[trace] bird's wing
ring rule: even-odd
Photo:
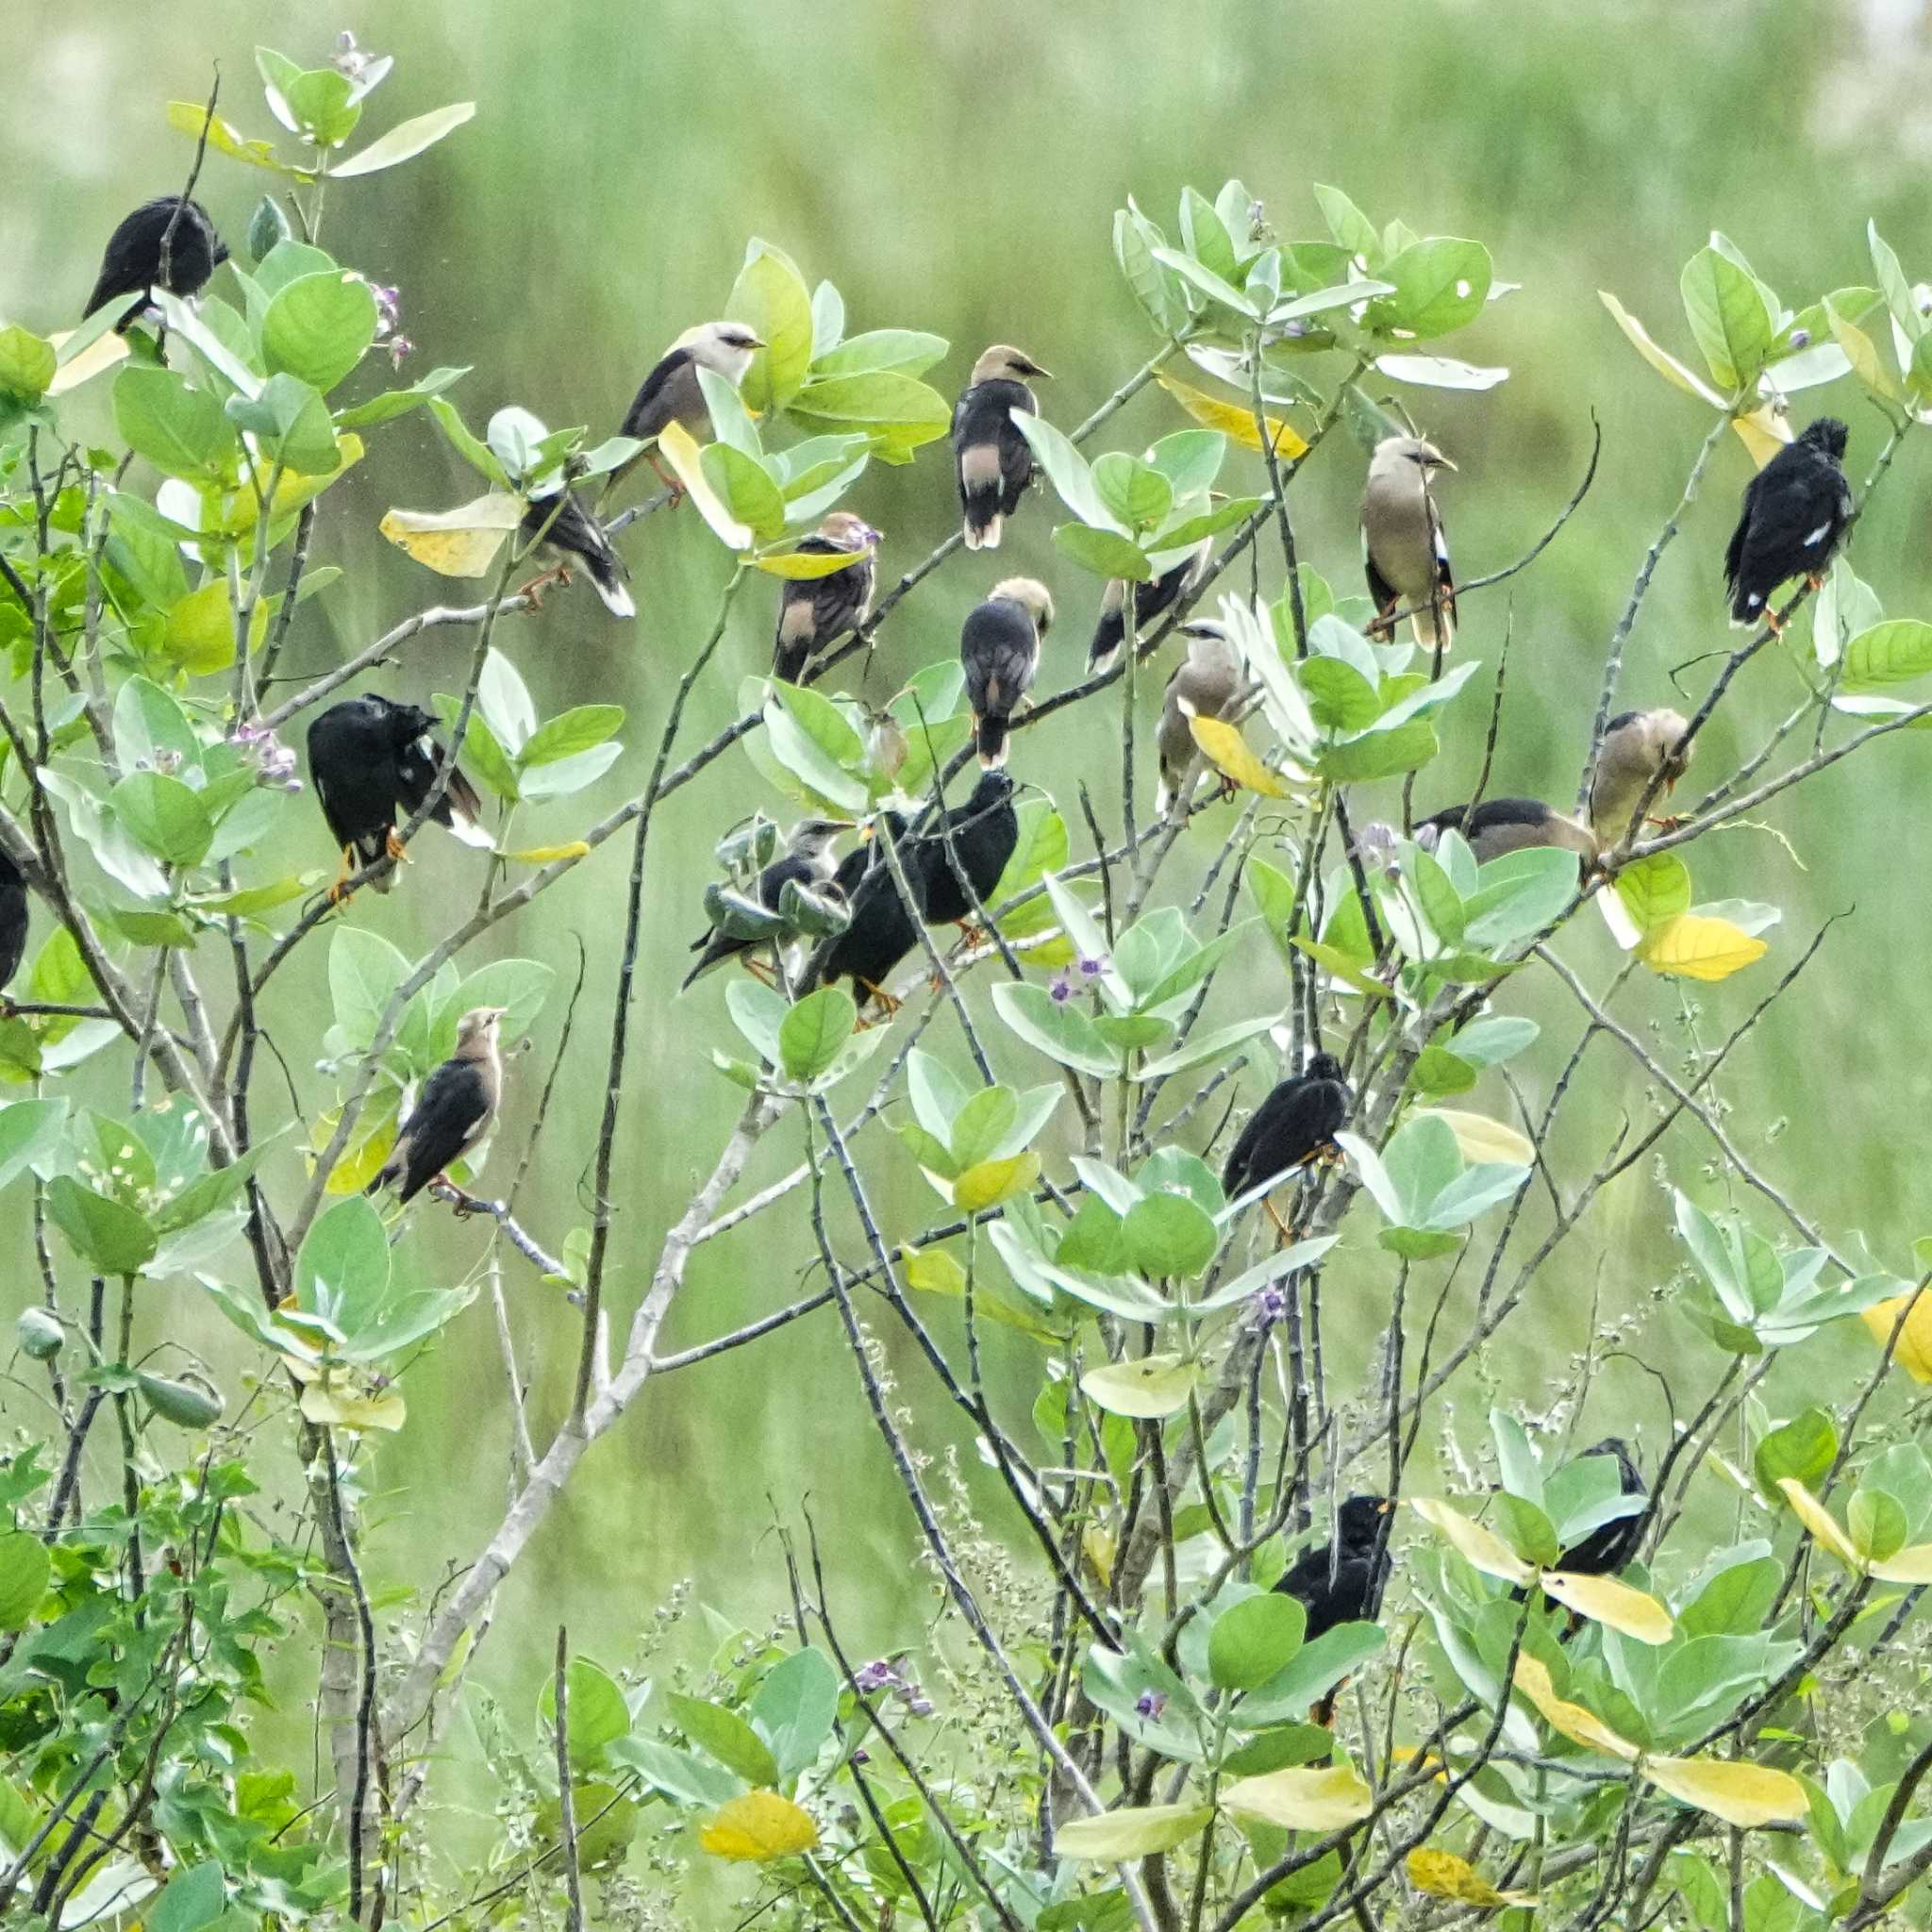
[[[1436,581],[1441,606],[1445,615],[1453,621],[1457,613],[1454,577],[1447,540],[1440,508],[1432,493],[1424,492]]]
[[[1744,492],[1739,518],[1726,548],[1724,560],[1724,575],[1727,589],[1735,589],[1742,570],[1753,513],[1755,496],[1758,479],[1755,475]]]
[[[623,434],[646,440],[659,433],[675,412],[667,391],[675,376],[691,366],[692,358],[688,349],[673,349],[653,367],[641,386],[623,422]]]
[[[492,1110],[483,1075],[474,1063],[450,1059],[430,1075],[397,1139],[398,1151],[408,1142],[408,1165],[412,1174],[425,1168],[430,1174],[441,1172],[480,1135]]]
[[[1021,384],[1005,384],[1004,389],[1011,392],[1002,397],[1001,422],[999,441],[1002,476],[1008,500],[1015,502],[1029,485],[1034,472],[1032,451],[1024,436],[1011,417],[1011,411],[1018,410],[1037,415],[1036,400],[1031,391]]]
[[[1400,594],[1382,574],[1374,559],[1367,527],[1365,523],[1361,530],[1361,545],[1364,572],[1371,598],[1378,613],[1387,613],[1400,607]]]

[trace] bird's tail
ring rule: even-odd
[[[966,547],[973,550],[996,549],[1000,546],[1004,517],[997,509],[988,514],[969,509],[964,517],[963,531]]]
[[[988,713],[979,718],[977,724],[977,751],[983,767],[990,770],[1003,767],[1007,760],[1009,719],[1006,716]]]
[[[1124,626],[1119,611],[1104,611],[1098,621],[1089,649],[1087,664],[1089,675],[1098,675],[1110,668],[1124,641]]]
[[[1764,597],[1740,586],[1734,592],[1730,611],[1730,618],[1733,627],[1743,628],[1753,625],[1761,614],[1764,605]]]
[[[612,559],[598,554],[586,557],[587,566],[594,588],[608,610],[619,619],[633,619],[636,615],[636,606],[618,568],[613,567]]]
[[[807,666],[812,648],[812,640],[808,639],[795,642],[780,641],[774,649],[773,675],[781,681],[796,685]]]
[[[1430,608],[1417,610],[1411,619],[1412,637],[1419,647],[1433,652],[1439,649],[1445,653],[1454,645],[1455,619],[1453,606],[1443,600]]]

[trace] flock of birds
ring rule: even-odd
[[[880,813],[884,832],[834,859],[845,821],[806,818],[756,882],[759,906],[776,912],[789,883],[841,899],[849,921],[805,963],[796,989],[850,980],[858,1001],[892,1005],[885,983],[920,941],[919,924],[970,924],[984,908],[1018,841],[1013,782],[1005,769],[1011,721],[1027,701],[1055,608],[1046,586],[1023,575],[999,581],[965,619],[958,644],[981,774],[969,798],[921,830],[897,812]],[[460,838],[488,846],[480,800],[419,708],[372,693],[337,703],[309,725],[308,757],[319,803],[344,866],[330,896],[341,898],[356,866],[387,891],[405,855],[395,828],[443,786],[431,816]],[[1776,625],[1772,593],[1794,577],[1817,583],[1853,519],[1842,422],[1822,417],[1773,458],[1750,482],[1723,565],[1734,623]],[[1418,822],[1414,836],[1426,846],[1454,828],[1483,861],[1528,846],[1562,846],[1593,864],[1624,839],[1644,800],[1683,774],[1690,750],[1686,721],[1673,709],[1628,711],[1609,722],[1582,820],[1531,798],[1493,798],[1450,807]],[[1456,465],[1425,439],[1391,435],[1373,450],[1360,511],[1365,574],[1382,638],[1407,614],[1418,643],[1438,655],[1453,641],[1457,590],[1432,475]],[[1016,421],[1039,408],[1030,382],[1048,374],[1021,349],[995,343],[978,358],[951,419],[956,479],[967,549],[995,550],[1036,478],[1033,454]],[[464,1014],[454,1055],[425,1083],[371,1191],[391,1186],[403,1202],[447,1178],[446,1169],[487,1132],[502,1092],[498,1008]],[[1259,1196],[1332,1152],[1354,1102],[1341,1064],[1320,1050],[1304,1069],[1278,1083],[1242,1128],[1223,1171],[1228,1199]],[[791,682],[870,616],[880,532],[851,511],[833,511],[800,548],[853,559],[824,577],[783,580],[774,643],[774,675]],[[228,253],[198,203],[171,194],[140,207],[113,231],[87,312],[124,299],[123,330],[142,312],[151,288],[195,296]],[[655,465],[652,445],[673,421],[698,437],[711,431],[700,369],[739,386],[763,344],[749,325],[723,319],[688,330],[647,375],[621,425]],[[1387,1503],[1358,1495],[1341,1504],[1336,1542],[1307,1550],[1276,1585],[1308,1608],[1307,1636],[1374,1611],[1389,1573]],[[1182,624],[1187,657],[1167,681],[1157,741],[1164,805],[1196,768],[1191,717],[1224,717],[1241,702],[1248,679],[1223,625],[1198,618]],[[614,615],[634,616],[625,566],[594,510],[568,488],[530,505],[524,530],[558,558],[559,577],[579,566]],[[1195,592],[1211,560],[1208,540],[1132,592],[1137,635]],[[1645,1518],[1607,1523],[1563,1557],[1562,1568],[1597,1574],[1620,1568],[1636,1553]],[[0,853],[0,987],[18,967],[26,937],[25,884]],[[1108,583],[1087,656],[1090,674],[1108,668],[1124,641],[1126,584]],[[764,945],[712,929],[692,943],[698,957],[684,985],[734,958],[753,965]],[[1611,1438],[1585,1453],[1615,1457],[1624,1494],[1644,1495],[1643,1479],[1624,1443]]]

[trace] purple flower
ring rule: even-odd
[[[1158,1721],[1163,1712],[1167,1700],[1166,1695],[1151,1690],[1142,1692],[1136,1702],[1135,1708],[1140,1717],[1151,1721]]]
[[[372,283],[367,284],[377,309],[375,340],[382,341],[395,328],[400,319],[400,302],[399,290],[395,287]]]
[[[870,1763],[871,1759],[867,1752],[861,1748],[853,1751],[850,1762],[860,1766]]]
[[[399,369],[404,358],[412,352],[415,346],[411,339],[398,332],[390,338],[387,347],[393,371]]]
[[[1106,972],[1108,962],[1103,958],[1082,958],[1078,962],[1078,972],[1084,979],[1094,979]]]
[[[1287,1298],[1284,1291],[1275,1287],[1269,1287],[1261,1291],[1257,1300],[1264,1322],[1271,1324],[1283,1316],[1287,1307]]]
[[[227,742],[254,759],[258,783],[263,787],[293,792],[302,790],[302,781],[296,774],[296,756],[292,749],[280,743],[272,731],[257,721],[243,721],[236,724],[229,734]]]
[[[916,1717],[926,1717],[931,1715],[935,1707],[931,1701],[916,1690],[908,1688],[904,1692],[903,1700],[909,1715]]]
[[[1051,999],[1058,1005],[1065,1005],[1072,999],[1074,992],[1074,985],[1065,974],[1057,974],[1051,982],[1048,989]]]
[[[1803,328],[1794,328],[1790,332],[1789,342],[1793,349],[1803,349],[1809,345],[1812,339],[1809,331]]]
[[[863,1665],[855,1674],[855,1686],[860,1692],[871,1694],[890,1686],[898,1687],[902,1681],[890,1661],[879,1660]]]

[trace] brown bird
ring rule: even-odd
[[[1479,864],[1513,852],[1537,847],[1557,847],[1573,850],[1591,862],[1598,856],[1599,842],[1590,827],[1534,798],[1505,797],[1481,800],[1472,810],[1467,805],[1452,806],[1416,823],[1417,843],[1431,851],[1445,831],[1454,830],[1466,840]]]
[[[1672,790],[1687,769],[1694,747],[1684,741],[1689,726],[1683,715],[1672,708],[1624,712],[1609,722],[1600,752],[1591,797],[1591,817],[1596,835],[1606,849],[1617,846],[1630,830],[1632,816],[1660,773],[1663,791]]]
[[[1205,574],[1211,558],[1212,539],[1208,537],[1185,552],[1178,562],[1152,580],[1135,586],[1133,607],[1137,638],[1144,640],[1151,625],[1185,597],[1191,595]],[[1125,580],[1109,578],[1103,594],[1102,608],[1089,649],[1088,671],[1092,675],[1109,668],[1124,639],[1124,604]]]
[[[454,1055],[429,1076],[398,1134],[388,1160],[365,1191],[372,1193],[394,1185],[400,1203],[406,1204],[425,1186],[440,1180],[449,1186],[445,1169],[484,1137],[493,1119],[501,1096],[502,1074],[498,1031],[506,1008],[486,1007],[471,1009],[460,1018]]]
[[[1039,665],[1041,640],[1052,623],[1054,608],[1050,592],[1037,580],[1018,576],[996,583],[989,598],[970,611],[961,629],[960,653],[981,764],[990,770],[1005,764],[1010,719],[1033,683]]]
[[[726,320],[706,323],[684,332],[647,375],[622,424],[622,434],[649,442],[675,420],[694,436],[710,435],[710,417],[696,371],[707,367],[737,388],[748,373],[755,352],[766,345],[752,328],[741,323]]]
[[[795,685],[812,658],[844,634],[858,629],[869,613],[876,578],[875,550],[882,534],[851,512],[835,510],[824,519],[817,532],[795,546],[800,553],[813,555],[845,554],[858,556],[859,560],[821,577],[784,579],[774,644],[774,675]]]
[[[969,386],[958,398],[951,423],[965,544],[972,549],[999,547],[1005,517],[1012,515],[1032,479],[1034,467],[1030,446],[1011,419],[1015,410],[1037,415],[1037,400],[1024,378],[1050,378],[1049,374],[1020,349],[996,343],[986,350],[974,366]]]
[[[1198,751],[1189,724],[1192,717],[1224,718],[1236,702],[1244,684],[1241,661],[1221,623],[1198,619],[1181,626],[1189,641],[1187,658],[1167,681],[1157,739],[1159,774],[1158,809],[1165,813],[1191,767]]]
[[[1360,513],[1364,564],[1369,590],[1379,615],[1371,634],[1391,636],[1394,613],[1413,608],[1412,629],[1416,641],[1426,648],[1445,650],[1452,644],[1456,608],[1454,578],[1441,515],[1429,485],[1435,470],[1457,467],[1430,443],[1411,436],[1384,438],[1372,456]]]

